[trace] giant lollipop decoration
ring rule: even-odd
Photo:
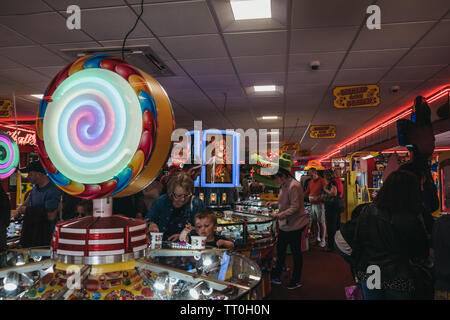
[[[145,221],[112,215],[112,204],[108,197],[121,197],[131,195],[143,189],[157,177],[168,157],[172,146],[171,135],[174,128],[173,113],[168,96],[159,83],[144,72],[118,58],[98,53],[81,58],[68,65],[58,73],[47,88],[41,101],[36,122],[36,140],[41,163],[52,181],[65,192],[80,198],[95,200],[93,216],[57,224],[52,240],[53,258],[61,263],[94,264],[128,261],[144,255],[148,247]]]
[[[17,145],[13,139],[7,134],[1,133],[0,136],[0,178],[6,178],[13,174],[18,164],[19,160],[19,150]]]
[[[67,66],[57,74],[48,87],[40,104],[36,125],[38,150],[42,164],[53,182],[66,192],[77,197],[88,199],[104,198],[109,196],[120,197],[134,194],[147,186],[157,175],[167,158],[171,147],[171,135],[173,128],[173,115],[169,100],[163,88],[150,76],[118,58],[102,54],[80,58]]]

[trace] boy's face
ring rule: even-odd
[[[216,227],[210,218],[206,217],[207,218],[200,219],[196,219],[195,222],[195,227],[196,231],[199,236],[205,236],[210,239],[213,237],[216,230]]]
[[[80,216],[86,216],[86,212],[85,214],[83,206],[77,206],[77,214]]]

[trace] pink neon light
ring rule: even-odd
[[[405,110],[401,112],[392,118],[380,122],[373,127],[373,128],[359,136],[355,136],[338,146],[336,150],[332,152],[327,154],[319,159],[319,161],[323,161],[329,158],[339,152],[345,147],[354,143],[386,127],[400,119],[412,113],[412,106]],[[435,101],[444,96],[450,92],[450,87],[445,87],[444,89],[437,92],[431,95],[430,97],[426,98],[427,102],[431,103]]]

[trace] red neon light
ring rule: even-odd
[[[354,143],[386,127],[400,119],[411,114],[412,112],[412,108],[410,105],[406,110],[402,111],[398,114],[393,117],[389,116],[386,119],[379,122],[370,129],[361,134],[358,134],[352,137],[337,147],[334,151],[327,154],[319,159],[319,161],[323,161],[329,158],[339,152],[345,147]],[[436,92],[427,98],[426,99],[429,104],[435,101],[444,96],[450,92],[450,87],[447,86],[443,89]]]

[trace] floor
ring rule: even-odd
[[[267,299],[274,300],[345,300],[345,296],[344,287],[354,284],[349,266],[337,253],[331,252],[326,252],[323,248],[312,246],[310,250],[303,253],[303,266],[301,282],[303,286],[296,289],[290,290],[285,287],[287,283],[279,285],[272,284],[272,290]],[[286,266],[292,269],[292,258],[289,254],[286,261]]]

